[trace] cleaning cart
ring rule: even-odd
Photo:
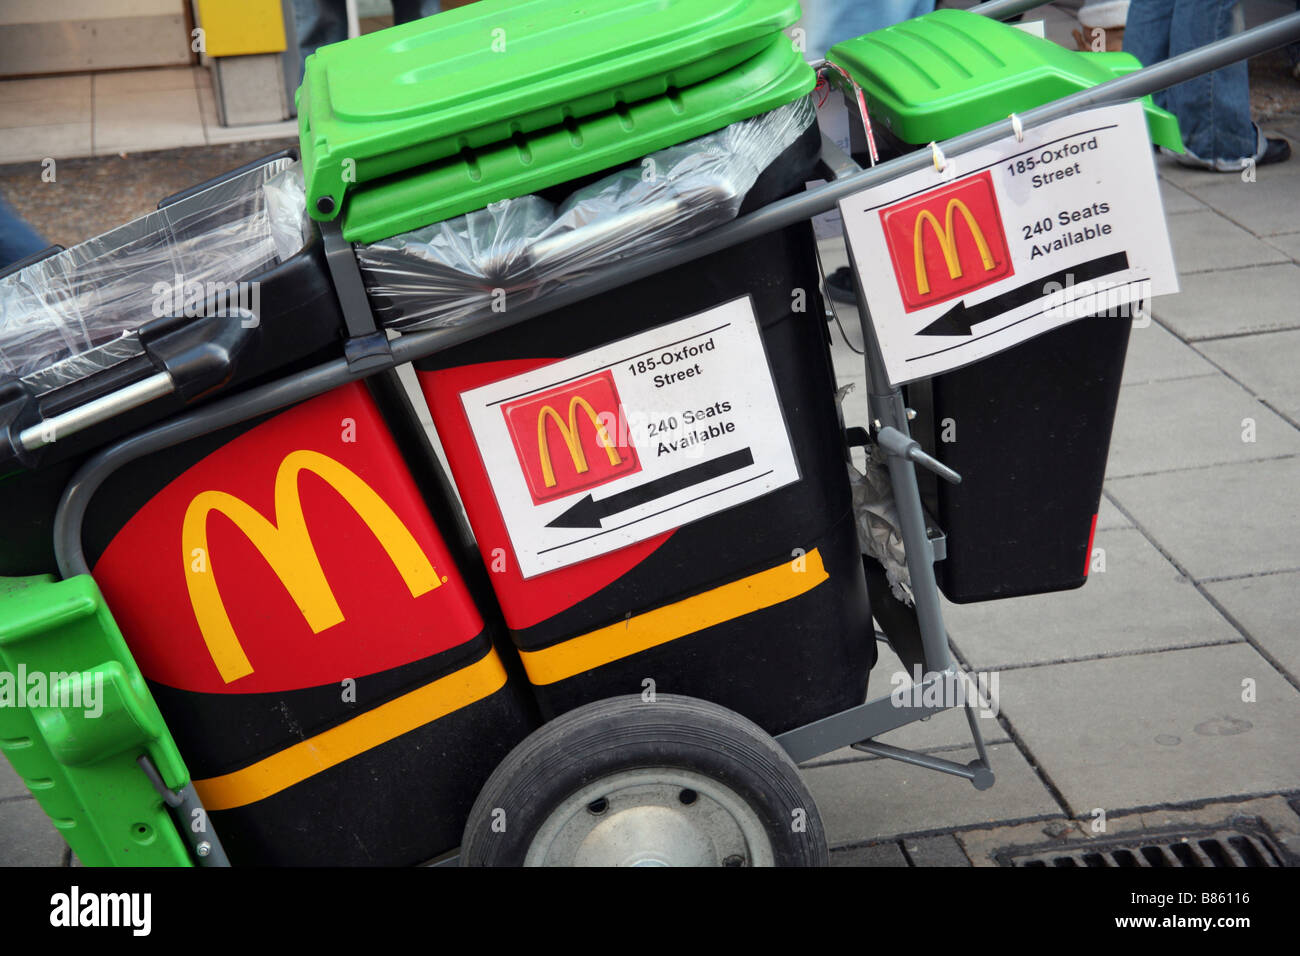
[[[866,308],[861,311],[872,417],[842,420],[809,218],[864,190],[1092,105],[1126,100],[1300,33],[1295,17],[1146,72],[1118,56],[1068,53],[977,12],[945,11],[839,46],[810,66],[783,32],[799,18],[790,0],[588,4],[486,2],[319,50],[299,91],[300,145],[166,201],[150,217],[0,276],[5,543],[0,553],[0,667],[41,677],[42,700],[0,710],[0,746],[85,864],[819,865],[827,861],[826,835],[797,763],[850,745],[992,786],[974,708],[965,704],[979,758],[967,766],[883,744],[877,736],[955,705],[941,690],[957,677],[941,622],[938,587],[959,601],[1055,590],[1082,584],[1128,328],[1110,317],[1087,362],[1063,362],[1087,317],[992,357],[1042,396],[1002,417],[981,415],[997,381],[961,370],[908,381],[907,400]],[[867,448],[892,496],[902,563],[868,544],[848,467],[853,447]],[[843,90],[859,130],[899,154],[864,170],[821,136],[812,97],[820,75]],[[1022,446],[1078,477],[1012,515],[998,512],[997,477],[1026,466],[1009,456]],[[903,662],[923,676],[908,700],[866,695],[877,646],[873,615]],[[934,436],[954,414],[971,427],[973,458],[955,460]],[[1071,396],[1069,436],[1044,429],[1033,408]],[[1173,118],[1145,105],[1152,139],[1178,149]],[[987,5],[986,14],[1019,12],[1024,2]],[[944,481],[923,497],[917,474]],[[1059,517],[1060,535],[1028,534]]]

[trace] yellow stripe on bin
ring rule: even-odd
[[[814,589],[828,579],[819,551],[814,549],[801,557],[675,603],[653,610],[540,650],[520,653],[527,675],[534,685],[550,684],[759,610],[790,600]]]
[[[339,725],[229,774],[195,781],[195,788],[206,809],[214,811],[244,806],[266,798],[401,735],[431,723],[492,694],[504,686],[508,675],[494,650],[478,662],[363,713]]]

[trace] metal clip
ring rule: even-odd
[[[1013,131],[1016,139],[1018,143],[1023,143],[1024,137],[1023,125],[1018,115],[1013,112],[1009,116]]]
[[[936,142],[932,141],[929,145],[932,152],[932,158],[936,172],[942,174],[947,166],[947,161],[942,151]]]

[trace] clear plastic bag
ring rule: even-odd
[[[529,301],[563,289],[571,281],[618,260],[664,248],[735,218],[746,195],[762,171],[815,122],[815,109],[807,96],[778,109],[647,156],[640,163],[618,171],[580,189],[556,206],[536,194],[506,200],[449,220],[355,249],[377,319],[392,330],[417,330],[457,325],[484,308]]]
[[[863,552],[878,560],[884,568],[887,580],[894,597],[910,606],[914,603],[905,548],[891,480],[888,472],[884,453],[876,446],[871,446],[864,473],[850,464],[849,470],[853,507]]]
[[[126,341],[134,330],[156,318],[193,307],[213,283],[229,283],[252,277],[283,260],[304,244],[302,199],[296,211],[282,202],[290,159],[284,158],[266,164],[77,245],[0,280],[0,377],[38,375],[47,389],[111,366],[140,349]]]
[[[558,207],[535,194],[507,200],[453,219],[355,249],[376,317],[383,325],[399,331],[453,326],[506,297],[509,302],[529,301],[561,289],[584,274],[624,258],[662,249],[734,218],[761,172],[816,121],[811,99],[805,97],[783,107],[656,153],[574,192]],[[0,376],[39,375],[48,388],[95,372],[140,351],[130,333],[155,318],[193,307],[211,283],[234,282],[254,276],[302,249],[308,229],[301,165],[281,158],[74,247],[0,281]]]

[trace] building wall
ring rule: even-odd
[[[189,64],[195,60],[190,48],[192,26],[187,0],[5,0],[0,5],[0,76],[94,71],[111,69]]]

